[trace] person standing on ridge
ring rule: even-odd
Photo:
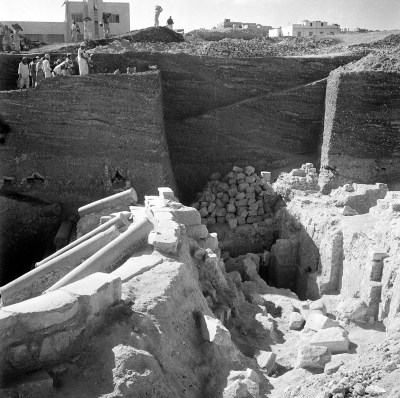
[[[102,16],[104,35],[106,39],[109,38],[110,34],[109,20],[111,16],[111,13],[102,12]]]
[[[163,10],[161,6],[157,5],[155,7],[155,25],[153,26],[158,27],[159,25],[159,17],[161,13]]]
[[[170,16],[167,21],[167,27],[171,29],[172,30],[173,30],[173,26],[174,22],[171,16]]]
[[[44,61],[43,59],[43,64],[42,69],[43,67],[44,77],[46,78],[50,78],[52,77],[50,63],[50,56],[49,54],[45,54]]]
[[[21,26],[18,24],[13,24],[12,26],[14,30],[13,40],[14,42],[14,47],[15,51],[19,53],[21,50],[21,42],[20,31],[22,31],[23,30]]]
[[[5,25],[4,28],[3,43],[3,47],[4,51],[12,51],[11,44],[11,31],[8,27],[8,25]]]
[[[85,50],[86,46],[86,42],[82,42],[78,51],[78,58],[79,72],[80,76],[88,75],[89,71],[88,62],[88,55]]]
[[[35,87],[36,85],[36,63],[38,62],[39,58],[39,56],[35,56],[37,57],[34,57],[29,65],[29,72],[31,87]]]
[[[84,20],[84,40],[87,41],[92,40],[92,19],[89,17],[85,17]]]
[[[80,32],[80,30],[78,25],[75,20],[72,21],[71,30],[71,36],[73,43],[77,43],[78,32],[79,34]]]
[[[36,65],[36,87],[37,87],[41,80],[44,79],[43,63],[44,59],[43,57],[39,59]]]
[[[27,59],[26,57],[23,57],[21,63],[20,61],[18,69],[19,81],[19,87],[21,91],[23,91],[22,90],[25,85],[26,89],[30,88],[29,87],[29,68],[28,64]]]
[[[3,38],[5,31],[5,27],[0,22],[0,52],[3,52]]]

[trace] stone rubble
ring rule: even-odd
[[[242,168],[234,166],[230,173],[223,176],[219,173],[214,173],[202,192],[197,194],[197,200],[191,205],[195,208],[199,210],[202,218],[202,223],[206,225],[221,224],[228,224],[230,229],[234,229],[239,226],[247,224],[256,224],[261,228],[272,224],[273,211],[278,199],[269,181],[270,176],[268,173],[264,173],[262,178],[255,173],[254,167],[250,166]]]

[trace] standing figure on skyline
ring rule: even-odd
[[[72,20],[71,31],[71,36],[73,43],[77,43],[78,39],[78,33],[80,33],[80,29],[78,25],[75,20]]]
[[[8,25],[5,25],[4,27],[3,44],[2,42],[4,51],[12,51],[11,44],[11,31],[8,27]]]
[[[174,22],[171,16],[170,16],[167,21],[167,27],[171,29],[172,30],[173,30],[173,26]]]
[[[161,13],[163,10],[161,6],[157,5],[155,7],[155,22],[154,26],[157,27],[159,26],[159,17]]]
[[[13,40],[14,42],[14,49],[16,52],[20,52],[21,50],[21,42],[20,31],[22,31],[23,30],[21,26],[18,24],[13,24],[12,26],[14,30]]]
[[[103,26],[104,34],[105,38],[109,38],[110,34],[109,20],[111,15],[111,13],[109,13],[103,12],[102,15]]]
[[[84,39],[85,41],[92,40],[92,32],[93,32],[92,28],[93,24],[92,23],[92,19],[89,17],[85,17],[84,20]]]

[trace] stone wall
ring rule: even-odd
[[[121,76],[100,74],[83,77],[59,78],[44,80],[37,89],[26,92],[0,92],[1,114],[5,122],[10,125],[11,130],[2,149],[1,169],[3,174],[14,178],[13,182],[4,187],[9,191],[28,195],[43,200],[60,202],[70,211],[76,210],[81,204],[133,185],[142,199],[144,193],[157,192],[157,186],[174,183],[164,131],[161,84],[159,72],[148,72],[142,74]]]
[[[399,171],[400,165],[400,75],[396,73],[372,72],[358,72],[339,70],[331,73],[328,80],[324,134],[322,149],[320,184],[324,191],[328,192],[332,189],[349,182],[370,183],[380,182],[388,184],[390,189],[397,189],[400,183]]]

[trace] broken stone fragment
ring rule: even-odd
[[[338,318],[349,321],[366,322],[366,316],[368,309],[367,305],[360,299],[354,298],[347,298],[349,299],[342,300],[337,306],[334,311]]]
[[[331,361],[331,354],[330,350],[326,347],[322,346],[301,346],[298,351],[298,355],[296,365],[296,367],[304,368],[319,369],[324,369],[325,365]]]
[[[358,215],[358,214],[354,209],[349,206],[344,206],[342,210],[341,209],[341,214],[345,216],[351,216]]]
[[[339,327],[339,323],[336,321],[318,312],[315,312],[308,315],[307,320],[305,325],[305,329],[309,329],[317,331],[324,329],[335,327]]]
[[[197,240],[205,238],[208,234],[208,230],[206,226],[202,224],[198,224],[200,225],[194,225],[187,227],[186,232],[187,230],[187,236]]]
[[[304,318],[303,317],[300,313],[296,312],[292,312],[289,319],[289,329],[296,330],[300,330],[303,326],[305,322]]]
[[[246,166],[243,171],[245,174],[249,176],[255,172],[255,168],[251,166]]]
[[[306,172],[302,169],[293,169],[290,174],[291,176],[296,177],[294,176],[299,177],[306,177]]]
[[[272,352],[262,351],[258,351],[255,356],[256,361],[260,368],[264,370],[269,375],[272,373],[275,368],[275,366],[276,354]]]
[[[310,343],[311,346],[322,346],[326,347],[333,353],[339,353],[348,352],[349,348],[350,342],[348,338],[348,333],[343,329],[339,327],[333,327],[329,328],[320,330],[311,338]]]
[[[228,330],[224,326],[220,320],[204,314],[200,314],[200,323],[202,335],[205,340],[220,346],[231,346],[231,336]]]
[[[326,364],[324,369],[324,373],[328,375],[330,375],[336,373],[339,369],[340,367],[344,365],[344,361],[340,360],[337,359],[333,361]]]
[[[326,315],[327,312],[326,307],[323,301],[321,300],[316,300],[318,301],[311,302],[310,305],[310,311],[318,312],[324,315]]]
[[[231,229],[235,229],[237,227],[238,223],[237,219],[235,218],[230,218],[227,220],[229,228]]]
[[[371,395],[374,396],[382,395],[386,393],[386,391],[385,389],[375,385],[370,385],[366,387],[365,391],[366,393]]]

